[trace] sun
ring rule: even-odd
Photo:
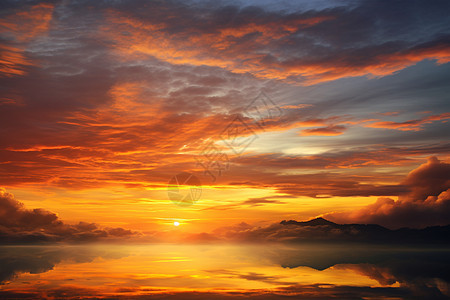
[[[179,226],[180,224],[180,223],[176,221],[172,224],[175,226]]]

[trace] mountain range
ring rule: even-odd
[[[384,243],[403,244],[418,244],[422,245],[433,244],[450,244],[450,225],[442,226],[434,226],[421,229],[403,228],[392,230],[376,224],[338,224],[320,217],[308,221],[300,222],[293,220],[285,220],[280,222],[280,224],[291,230],[297,228],[306,230],[295,230],[298,235],[292,240],[299,241],[304,239],[309,241],[313,240],[332,241],[344,241]],[[306,231],[308,234],[301,234]]]

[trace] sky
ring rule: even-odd
[[[3,235],[41,234],[55,238],[93,239],[100,237],[119,239],[136,235],[154,238],[170,235],[210,232],[215,229],[236,231],[269,226],[282,220],[306,220],[321,216],[339,223],[376,223],[393,229],[406,226],[416,228],[447,224],[450,214],[450,103],[450,25],[448,1],[198,1],[6,1],[0,3],[0,228]],[[182,181],[189,185],[174,186]]]

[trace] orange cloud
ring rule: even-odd
[[[260,20],[256,23],[251,21],[231,26],[215,27],[200,29],[186,27],[177,35],[172,35],[168,24],[161,21],[155,23],[142,21],[125,14],[110,10],[108,14],[110,24],[103,26],[103,34],[114,41],[115,49],[122,59],[134,59],[148,55],[173,64],[205,65],[223,68],[235,73],[249,73],[259,78],[279,79],[295,82],[294,78],[304,78],[303,84],[310,85],[346,77],[365,76],[373,77],[389,75],[426,59],[436,60],[438,64],[447,63],[450,59],[450,46],[444,42],[429,43],[397,51],[388,51],[383,49],[369,57],[363,57],[355,61],[355,56],[365,56],[367,51],[358,53],[338,53],[322,59],[299,57],[293,53],[283,54],[279,53],[277,42],[286,43],[292,46],[296,38],[296,33],[308,27],[315,26],[330,20],[336,20],[336,16],[297,17],[297,19]]]
[[[27,10],[11,14],[0,20],[0,35],[14,43],[14,46],[0,45],[0,76],[9,77],[23,75],[26,73],[26,67],[35,64],[29,60],[24,53],[28,43],[34,38],[45,33],[49,30],[50,23],[52,16],[53,8],[53,4],[38,4],[31,7]]]
[[[252,23],[242,24],[234,27],[218,28],[216,32],[210,33],[206,32],[182,33],[183,38],[175,37],[167,31],[166,24],[159,23],[155,24],[143,22],[116,11],[110,10],[108,15],[109,25],[103,27],[103,33],[115,41],[115,47],[122,59],[138,58],[143,55],[150,55],[164,61],[174,64],[182,64],[215,66],[227,69],[236,73],[251,73],[257,77],[282,79],[291,75],[283,75],[277,71],[278,67],[273,68],[261,62],[266,55],[257,53],[253,51],[247,51],[246,47],[264,46],[289,35],[300,29],[316,25],[327,20],[334,19],[330,16],[311,17],[302,19],[284,20],[274,22]],[[252,40],[253,46],[241,40],[250,35],[257,36]]]
[[[291,61],[284,64],[285,68],[285,74],[284,78],[291,76],[303,76],[307,77],[306,85],[311,85],[323,82],[330,81],[346,77],[368,76],[369,77],[380,77],[390,75],[405,68],[424,60],[435,60],[439,64],[443,64],[450,61],[450,45],[443,43],[435,43],[437,44],[423,46],[405,50],[399,53],[377,54],[362,65],[353,65],[350,57],[345,56],[340,60],[334,61],[330,64],[319,62],[313,64],[309,63],[305,63],[301,61]]]
[[[450,113],[442,113],[444,114],[434,115],[421,119],[411,120],[403,122],[397,122],[389,121],[377,122],[365,125],[365,127],[400,130],[401,131],[418,131],[422,130],[423,125],[431,123],[435,121],[444,121],[450,118]]]
[[[23,75],[26,73],[26,67],[34,64],[28,59],[25,56],[22,49],[15,47],[8,46],[4,45],[0,45],[0,76],[6,77],[10,77],[14,76]]]
[[[396,116],[400,114],[400,112],[396,111],[391,111],[393,112],[389,112],[379,113],[379,115],[390,116]]]
[[[333,136],[342,135],[346,129],[346,127],[341,125],[331,125],[329,126],[320,128],[306,129],[301,131],[299,135],[306,136]]]
[[[11,35],[16,41],[23,42],[27,42],[39,35],[40,35],[48,31],[52,17],[54,6],[48,3],[42,3],[30,7],[29,9],[15,13],[6,17],[0,21],[0,34],[7,35]]]
[[[287,109],[300,109],[310,107],[314,105],[310,104],[298,104],[296,105],[285,105],[280,107],[280,108]]]

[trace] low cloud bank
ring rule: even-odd
[[[73,225],[66,224],[54,213],[40,208],[34,209],[26,209],[22,203],[16,200],[12,194],[8,193],[3,189],[0,189],[0,243],[21,243],[44,242],[85,242],[128,238],[140,234],[130,230],[119,228],[103,228],[94,223],[83,222]]]

